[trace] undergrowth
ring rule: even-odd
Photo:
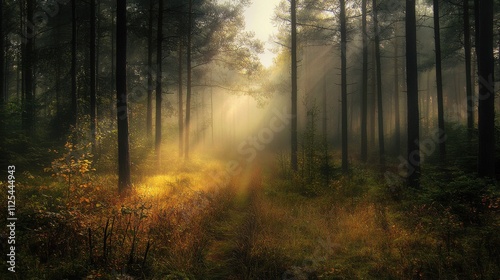
[[[50,155],[43,166],[24,169],[24,164],[29,165],[29,157],[23,157],[16,183],[17,216],[16,231],[16,279],[497,279],[500,274],[500,247],[499,228],[500,195],[497,183],[478,178],[462,168],[463,161],[446,167],[428,164],[424,166],[421,189],[415,190],[403,186],[388,186],[378,170],[353,165],[347,174],[342,174],[329,151],[325,149],[314,129],[310,129],[302,137],[297,171],[290,170],[288,154],[278,153],[277,162],[253,163],[260,170],[267,170],[263,175],[241,174],[232,181],[222,181],[226,166],[221,162],[199,157],[186,161],[174,157],[159,165],[152,153],[133,152],[133,189],[126,197],[117,194],[117,179],[109,159],[92,155],[87,144],[68,141],[61,149],[34,153],[35,158],[44,154]],[[10,278],[4,261],[0,266],[2,279]],[[238,186],[238,182],[253,185],[252,191]],[[174,148],[164,147],[164,155],[174,154]],[[0,249],[7,251],[7,242],[0,242]],[[5,241],[8,236],[2,231],[1,239]],[[315,114],[311,112],[311,123],[315,122]],[[7,219],[3,210],[0,219]]]
[[[94,169],[92,157],[86,153],[74,153],[81,148],[67,142],[65,149],[60,152],[49,167],[45,168],[46,173],[18,179],[16,186],[16,199],[20,205],[16,210],[18,221],[16,225],[17,253],[16,276],[20,279],[115,279],[126,277],[137,279],[175,279],[173,275],[184,275],[185,279],[194,279],[204,270],[203,257],[211,237],[208,228],[223,210],[231,191],[226,182],[217,182],[209,179],[208,173],[222,172],[223,168],[219,163],[196,159],[185,163],[180,161],[171,167],[158,171],[153,160],[143,162],[142,179],[136,179],[132,192],[126,196],[117,195],[115,175],[99,173]],[[6,251],[6,242],[2,242],[2,250]],[[3,263],[2,274],[8,271]],[[7,236],[2,232],[1,239],[6,240]],[[11,273],[1,277],[11,277]]]
[[[348,176],[337,175],[325,184],[297,184],[297,180],[290,171],[280,171],[279,157],[276,169],[269,173],[258,211],[260,228],[256,242],[263,251],[272,252],[288,261],[288,266],[281,276],[285,279],[372,279],[495,279],[500,273],[500,238],[498,238],[500,201],[500,194],[495,184],[453,168],[427,171],[420,190],[414,190],[401,186],[396,197],[394,189],[386,185],[377,171],[353,168]],[[314,188],[314,196],[299,188]],[[283,176],[273,176],[269,174],[280,174]]]

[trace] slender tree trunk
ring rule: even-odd
[[[415,0],[407,0],[406,3],[406,56],[407,78],[407,110],[408,150],[407,156],[408,174],[408,183],[410,187],[416,188],[420,188],[420,159],[419,136],[419,109],[418,86],[417,52],[416,44],[417,40],[416,27]]]
[[[346,22],[345,0],[340,0],[340,20],[341,28],[340,26],[341,34],[341,84],[342,122],[342,168],[343,172],[348,172],[348,149],[347,112],[347,68],[346,45],[347,45]]]
[[[361,128],[361,158],[363,162],[367,162],[367,106],[368,84],[368,49],[367,26],[367,0],[362,0],[362,43],[363,47],[362,52],[362,89]]]
[[[16,76],[16,101],[19,102],[20,102],[21,91],[22,85],[22,53],[23,45],[25,44],[21,44],[20,49],[16,51],[17,62],[16,60],[17,65]]]
[[[353,116],[354,110],[354,102],[350,102],[353,100],[352,96],[349,96],[348,94],[347,104],[348,102],[348,121],[349,125],[348,130],[348,141],[353,141],[353,126],[354,120]]]
[[[90,123],[91,133],[92,151],[95,155],[96,149],[96,139],[97,117],[96,94],[96,37],[96,0],[91,0],[90,5],[90,62]]]
[[[478,50],[480,43],[479,31],[480,29],[480,18],[479,20],[480,14],[479,9],[480,1],[478,0],[474,0],[473,3],[474,25],[475,32],[474,35],[474,47],[475,61],[471,60],[472,74],[471,79],[471,83],[473,88],[473,92],[472,93],[474,98],[475,91],[476,87],[476,83],[478,74],[478,69],[476,69],[478,65]],[[479,85],[477,85],[478,89],[479,91]],[[475,110],[475,105],[474,108]]]
[[[115,51],[116,43],[116,32],[115,28],[111,28],[111,56],[110,54],[111,60],[111,79],[110,88],[111,92],[115,92],[116,88],[116,76],[115,69],[116,71],[115,65],[116,67],[115,57],[116,49]],[[116,4],[114,10],[112,6],[111,19],[111,26],[115,25],[116,8]],[[113,113],[110,109],[110,118],[112,118]]]
[[[99,68],[100,62],[100,55],[101,35],[101,23],[100,25],[101,17],[101,2],[96,2],[96,50],[96,54],[95,58],[96,62],[95,61],[96,67],[96,96],[99,96],[100,90],[99,78],[100,70],[100,66]]]
[[[18,67],[20,75],[20,82],[19,86],[20,90],[20,97],[18,94],[18,99],[21,103],[22,113],[21,118],[22,124],[22,128],[26,130],[26,106],[25,99],[26,63],[27,54],[26,49],[27,40],[22,40],[21,42]],[[20,17],[20,23],[19,21],[21,35],[27,33],[26,24],[26,1],[24,0],[19,1]]]
[[[483,177],[495,178],[495,114],[494,99],[495,95],[494,84],[494,66],[493,43],[493,0],[482,0],[479,4],[479,38],[477,51],[478,59],[479,109],[478,114],[479,147],[478,160],[478,174]]]
[[[33,25],[34,3],[33,1],[27,1],[26,10],[26,17],[25,24],[26,32],[25,36],[26,40],[24,51],[23,59],[24,69],[23,73],[24,79],[25,100],[24,105],[24,128],[28,134],[34,134],[35,114],[35,102],[33,76],[34,52],[34,44],[35,26]]]
[[[375,47],[375,54],[377,77],[377,95],[378,117],[378,129],[379,143],[380,163],[383,164],[385,163],[385,154],[384,131],[383,108],[382,85],[382,76],[380,48],[380,32],[379,28],[378,23],[377,5],[376,0],[373,0],[372,3],[374,33]]]
[[[152,58],[153,52],[153,22],[154,4],[154,0],[149,0],[150,7],[149,8],[148,33],[148,58],[147,81],[148,85],[147,92],[147,101],[146,124],[146,129],[147,137],[150,141],[152,138],[152,125],[153,121],[152,120],[153,116],[152,107],[153,99],[153,92],[154,88],[153,83],[153,72],[152,74],[153,64]]]
[[[77,59],[76,55],[77,47],[77,27],[76,4],[76,0],[71,0],[72,20],[72,28],[71,51],[71,97],[70,124],[74,127],[76,127],[77,121],[77,82],[76,71],[77,73],[76,67]]]
[[[291,54],[291,83],[292,87],[291,92],[291,112],[292,116],[291,125],[291,167],[293,171],[297,171],[298,169],[297,153],[298,149],[297,126],[297,102],[298,88],[297,81],[298,77],[297,68],[297,31],[296,24],[297,26],[296,9],[296,0],[291,0],[291,41],[292,45]]]
[[[57,55],[56,60],[56,70],[55,68],[56,76],[55,84],[56,100],[56,115],[59,116],[62,112],[63,108],[62,110],[61,91],[61,67],[63,63],[62,61],[62,57]],[[53,38],[54,42],[56,42],[60,35],[60,26],[56,27],[57,32],[55,33]]]
[[[119,171],[118,186],[119,191],[122,192],[129,190],[131,188],[130,173],[129,139],[128,122],[127,86],[127,47],[127,36],[126,13],[126,1],[122,0],[116,0],[116,15],[116,40],[117,44],[116,49],[116,86],[118,134],[118,167]]]
[[[431,101],[432,103],[431,96],[431,87],[432,89],[431,82],[431,72],[430,70],[426,72],[427,87],[425,99],[422,100],[422,110],[425,103],[425,118],[423,118],[424,123],[423,126],[425,130],[425,135],[428,135],[430,128],[430,122],[431,118],[430,111]]]
[[[436,77],[438,112],[438,127],[440,135],[445,133],[444,114],[443,86],[442,83],[442,71],[441,44],[440,40],[439,1],[437,0],[433,0],[433,5],[434,15],[433,13],[434,21],[434,29],[435,47],[436,73]],[[439,149],[441,161],[442,163],[445,159],[446,155],[446,148],[445,141],[439,141]]]
[[[3,20],[4,22],[4,15],[3,10],[4,1],[0,0],[0,135],[6,135],[5,126],[5,117],[6,113],[5,110],[5,106],[8,101],[6,86],[7,81],[5,73],[6,66],[5,57],[5,44],[4,25]]]
[[[160,158],[161,149],[162,131],[162,58],[163,26],[163,0],[159,0],[158,16],[157,37],[157,52],[156,87],[156,112],[155,135],[155,151],[157,155],[159,162]]]
[[[115,76],[115,53],[115,48],[116,32],[114,28],[112,28],[111,33],[111,66],[112,64],[111,71],[111,77],[112,81],[111,86],[111,90],[113,91],[115,90],[114,86],[116,85]],[[115,19],[116,13],[112,12],[111,19],[111,25],[115,25]]]
[[[183,157],[184,146],[183,148],[184,138],[184,123],[183,100],[183,66],[182,68],[183,60],[183,53],[182,40],[180,35],[179,37],[179,42],[178,65],[178,118],[179,140],[179,158]]]
[[[185,136],[185,142],[184,146],[185,150],[184,156],[187,161],[189,158],[190,136],[190,128],[191,106],[191,95],[192,87],[191,89],[192,70],[191,64],[192,30],[192,0],[189,0],[188,13],[188,26],[187,49],[187,66],[186,64],[187,70],[187,85],[186,108],[186,115],[185,132],[184,130]]]
[[[370,126],[369,124],[370,130],[370,147],[374,148],[376,143],[376,132],[377,122],[375,121],[377,118],[377,109],[376,86],[376,67],[375,56],[376,58],[375,50],[375,46],[374,41],[371,47],[372,54],[371,59],[372,60],[371,75],[370,86],[371,90],[370,105]]]
[[[4,105],[7,101],[7,99],[5,93],[5,72],[4,74],[5,66],[5,56],[4,39],[4,37],[5,39],[3,27],[4,29],[3,22],[4,18],[3,13],[3,0],[0,0],[0,112],[2,112],[3,114]]]
[[[327,125],[327,89],[328,91],[326,75],[327,71],[326,68],[326,64],[324,64],[323,67],[323,73],[324,73],[322,81],[323,82],[323,86],[322,109],[322,113],[323,117],[322,124],[323,144],[326,151],[327,143],[327,138],[328,134]]]
[[[27,54],[26,49],[27,40],[21,40],[18,52],[18,73],[17,77],[18,81],[17,90],[17,101],[20,102],[21,110],[21,126],[23,130],[26,130],[26,115],[25,92],[25,84],[26,64],[25,62]],[[27,32],[25,21],[27,20],[26,15],[26,2],[27,1],[23,0],[18,1],[20,14],[19,19],[19,30],[20,34],[26,34]]]
[[[474,99],[474,94],[478,72],[476,68],[478,63],[478,49],[480,44],[479,31],[480,26],[479,25],[480,20],[479,17],[480,17],[479,12],[479,0],[474,0],[473,5],[474,21],[475,35],[474,33],[475,62],[472,61],[472,57],[471,60],[472,76],[470,76],[471,80],[471,83],[473,87],[473,97]],[[472,137],[472,134],[468,136]],[[479,90],[479,84],[478,86],[477,84],[478,88]],[[472,105],[475,105],[473,102]],[[475,110],[475,106],[473,107]]]
[[[210,97],[211,115],[211,135],[212,147],[214,144],[214,118],[213,101],[213,88],[211,85],[210,90]],[[212,77],[212,72],[211,75]]]
[[[399,44],[397,36],[398,35],[397,30],[397,23],[395,32],[396,36],[394,43],[394,57],[395,55],[394,62],[394,100],[395,106],[394,108],[395,112],[394,116],[395,120],[395,149],[398,155],[401,150],[401,138],[400,111],[399,88],[400,90],[399,77]]]
[[[465,63],[466,86],[467,108],[467,125],[469,132],[470,136],[474,128],[474,108],[473,91],[471,79],[471,45],[470,41],[471,39],[470,35],[469,2],[468,0],[463,0],[463,21],[464,41]]]

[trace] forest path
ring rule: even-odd
[[[232,187],[234,191],[233,195],[226,208],[217,221],[210,227],[210,235],[212,239],[208,247],[205,255],[206,275],[205,279],[251,279],[252,258],[251,253],[256,227],[255,197],[261,186],[261,172],[259,167],[255,164],[249,166],[238,175],[232,179]]]

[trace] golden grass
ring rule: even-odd
[[[370,267],[355,271],[355,266],[370,263],[375,267],[388,253],[385,249],[389,247],[390,239],[396,238],[402,233],[395,230],[396,226],[392,225],[387,226],[388,221],[382,210],[377,208],[374,203],[367,201],[362,201],[353,206],[348,202],[341,203],[329,195],[320,197],[310,198],[292,197],[282,192],[278,192],[271,195],[261,195],[257,201],[258,230],[254,244],[254,254],[262,254],[266,252],[278,252],[277,254],[285,256],[289,262],[288,266],[293,265],[304,267],[310,267],[319,272],[326,272],[326,275],[337,275],[353,277],[361,277],[366,276],[366,271]]]
[[[147,157],[134,182],[134,187],[127,197],[117,195],[115,175],[108,174],[94,177],[90,183],[72,187],[71,198],[57,208],[51,206],[67,199],[58,199],[57,187],[62,198],[68,185],[53,183],[40,188],[30,187],[35,196],[21,198],[29,207],[24,207],[24,217],[37,217],[32,222],[43,230],[25,233],[25,240],[68,239],[67,244],[57,243],[58,248],[52,249],[40,242],[26,243],[38,251],[29,263],[47,271],[58,265],[40,265],[38,258],[57,258],[72,250],[80,252],[79,261],[93,270],[83,271],[89,275],[105,274],[111,271],[125,271],[134,275],[147,274],[149,279],[162,279],[173,274],[184,275],[190,279],[230,279],[224,276],[238,277],[242,275],[249,279],[281,279],[285,270],[295,267],[306,268],[317,272],[320,279],[406,279],[423,275],[443,275],[447,268],[458,264],[450,255],[457,260],[466,260],[458,256],[459,250],[471,244],[451,244],[453,251],[446,256],[442,237],[424,226],[424,222],[415,222],[415,226],[405,224],[404,219],[417,220],[428,215],[421,209],[399,211],[389,203],[381,202],[369,180],[361,181],[340,179],[331,183],[328,190],[315,197],[303,197],[295,190],[286,189],[288,182],[283,179],[261,176],[256,164],[230,181],[224,181],[224,176],[214,177],[209,174],[224,174],[224,162],[193,156],[190,162],[173,158],[171,164],[158,167],[153,159]],[[37,220],[58,219],[55,223],[72,234],[37,224]],[[446,230],[460,225],[437,225]],[[90,252],[94,264],[88,265]],[[93,245],[89,250],[89,234]],[[446,216],[434,218],[446,221]],[[246,266],[237,270],[231,266]],[[63,259],[59,265],[63,266],[67,260]],[[20,193],[29,194],[27,188]],[[214,270],[209,265],[219,267]],[[214,276],[209,273],[221,273]]]

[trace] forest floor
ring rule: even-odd
[[[155,167],[154,161],[145,161],[139,166],[134,166],[134,190],[126,196],[118,196],[115,187],[116,178],[105,170],[81,172],[85,161],[74,170],[56,173],[52,165],[52,175],[23,173],[18,180],[17,198],[20,205],[17,211],[17,271],[14,275],[2,266],[1,279],[297,279],[499,279],[500,271],[500,220],[499,216],[500,202],[497,189],[455,170],[443,172],[432,171],[433,177],[424,180],[422,191],[389,188],[379,174],[366,167],[354,167],[347,176],[334,169],[327,180],[312,169],[305,168],[295,174],[285,173],[274,156],[247,165],[235,176],[213,176],[226,172],[225,160],[195,158],[188,162],[180,160],[162,168]]]

